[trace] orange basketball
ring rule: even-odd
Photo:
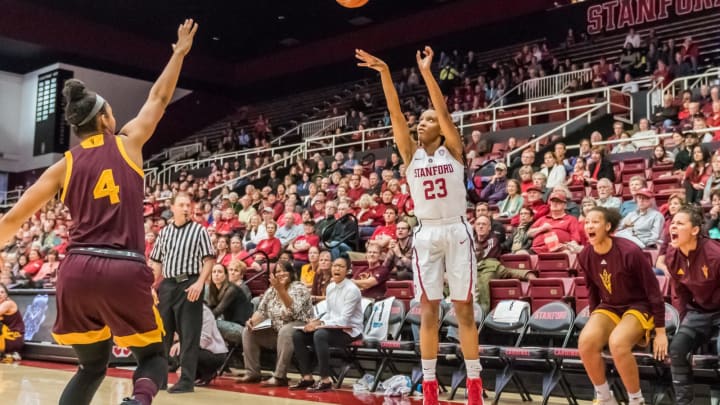
[[[346,8],[358,8],[363,6],[368,3],[369,0],[336,0],[338,4]]]

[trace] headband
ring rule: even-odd
[[[78,127],[82,126],[88,123],[92,118],[96,116],[105,103],[105,100],[98,94],[96,94],[96,99],[95,104],[89,113],[80,123],[76,124],[77,128]]]

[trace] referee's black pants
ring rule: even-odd
[[[180,364],[182,371],[178,385],[189,387],[193,387],[196,378],[202,323],[203,299],[202,295],[194,302],[189,301],[185,290],[198,280],[196,275],[183,282],[177,282],[171,278],[162,280],[158,290],[159,310],[164,326],[166,334],[163,340],[167,356],[173,343],[174,332],[179,334],[180,348]]]

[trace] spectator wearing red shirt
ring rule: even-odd
[[[542,197],[542,190],[536,186],[531,186],[533,187],[528,188],[526,195],[526,206],[532,209],[534,213],[533,221],[536,221],[541,218],[546,216],[549,212],[549,206],[543,202]],[[516,226],[518,225],[520,219],[518,214],[511,219],[511,225]]]
[[[265,253],[270,261],[276,261],[281,251],[281,243],[279,239],[275,237],[275,234],[277,229],[277,225],[275,221],[270,221],[266,226],[267,238],[260,241],[252,253],[262,252]],[[264,255],[255,255],[255,262],[266,260],[265,259]]]
[[[579,225],[577,219],[565,212],[567,197],[565,193],[561,192],[553,192],[550,196],[550,213],[544,217],[537,220],[528,231],[528,236],[533,238],[531,250],[535,253],[545,253],[559,251],[565,249],[565,244],[571,241],[581,241]]]
[[[381,247],[374,243],[370,243],[367,248],[366,257],[368,264],[366,268],[361,266],[353,266],[353,271],[352,280],[361,291],[363,297],[374,299],[380,299],[384,297],[386,292],[386,282],[390,275],[390,269],[384,265],[380,259]]]
[[[375,223],[378,219],[376,209],[376,205],[371,196],[367,194],[363,194],[358,200],[357,203],[358,209],[355,214],[358,224],[361,238],[365,239],[372,235],[375,229]]]
[[[396,237],[397,208],[393,206],[387,206],[383,215],[385,225],[377,227],[369,240],[383,249],[387,248],[391,240],[396,240],[397,236]]]
[[[231,261],[232,257],[228,250],[228,240],[226,236],[221,236],[217,238],[216,245],[216,263],[219,263],[226,267]]]
[[[699,53],[699,48],[697,43],[693,42],[691,36],[687,36],[681,46],[680,51],[682,58],[683,62],[689,63],[691,68],[694,73],[698,73],[697,72]]]
[[[28,257],[28,263],[22,268],[22,272],[29,278],[30,278],[39,272],[44,262],[40,254],[38,249],[34,248],[30,250]]]
[[[318,247],[320,241],[319,236],[315,234],[315,222],[312,220],[308,220],[303,223],[304,234],[297,237],[292,242],[288,244],[287,249],[288,250],[293,253],[293,260],[295,268],[299,268],[303,265],[309,263],[308,252],[311,247]]]
[[[235,212],[233,208],[229,207],[223,210],[222,216],[220,220],[216,224],[215,228],[218,235],[228,236],[234,233],[239,229],[242,228],[242,225],[237,218],[237,214]]]
[[[284,202],[284,210],[283,215],[281,215],[277,222],[279,227],[285,226],[285,214],[289,213],[293,213],[294,223],[298,224],[302,222],[301,214],[295,211],[295,202],[292,200],[288,200]]]
[[[366,189],[361,186],[361,176],[353,173],[350,179],[350,188],[347,192],[347,195],[354,201],[359,201],[362,195],[366,193]]]
[[[653,74],[654,81],[661,83],[664,85],[666,85],[672,81],[673,77],[665,61],[661,59],[662,60],[658,60],[658,64],[657,68]]]
[[[147,231],[145,235],[145,254],[146,258],[149,258],[149,255],[153,248],[156,238],[156,234],[151,231]]]

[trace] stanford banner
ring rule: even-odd
[[[627,29],[631,27],[675,17],[704,12],[715,9],[720,9],[720,0],[610,0],[588,6],[586,14],[587,28],[587,33],[593,35],[616,30]]]

